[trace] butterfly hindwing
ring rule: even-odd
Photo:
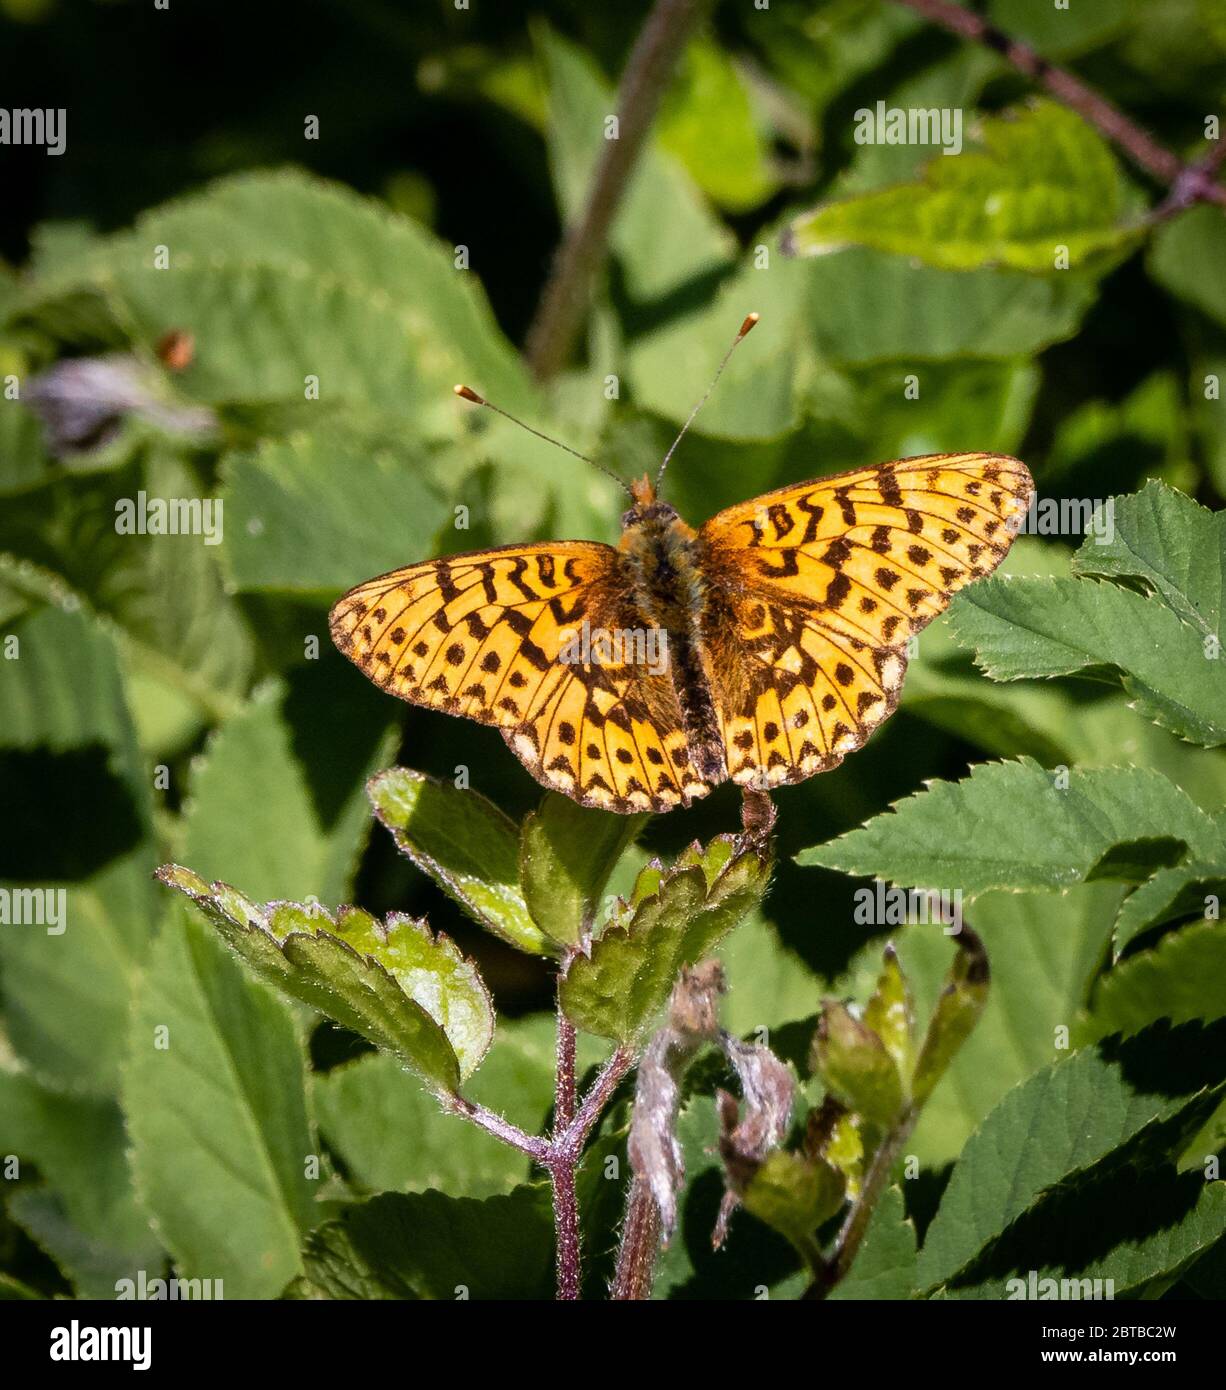
[[[620,811],[663,810],[705,794],[710,788],[690,771],[677,699],[669,678],[641,660],[617,660],[616,648],[593,662],[577,642],[582,634],[642,631],[619,552],[592,541],[514,546],[442,558],[394,571],[350,590],[332,609],[331,626],[335,644],[379,686],[406,700],[499,727],[511,748],[537,780],[586,804]]]
[[[739,783],[766,786],[798,781],[836,765],[862,744],[896,706],[906,663],[906,640],[944,610],[959,587],[991,571],[1003,559],[1034,490],[1026,466],[1011,458],[980,453],[913,458],[781,489],[718,513],[698,532],[699,555],[712,595],[703,636],[730,776]]]

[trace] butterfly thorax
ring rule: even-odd
[[[652,502],[648,506],[631,508],[625,515],[620,546],[628,566],[635,597],[646,621],[677,635],[691,627],[701,605],[703,581],[696,562],[695,533],[668,503]]]

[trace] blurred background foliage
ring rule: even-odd
[[[672,465],[669,496],[691,523],[770,486],[898,456],[959,448],[1017,453],[1049,497],[1104,498],[1158,477],[1216,508],[1226,492],[1226,407],[1203,384],[1226,369],[1225,224],[1219,209],[1188,212],[1071,270],[943,269],[865,246],[802,261],[779,255],[781,226],[817,202],[914,178],[932,150],[854,143],[854,112],[880,102],[1002,112],[1033,94],[995,54],[959,43],[887,0],[720,0],[686,56],[612,235],[612,253],[577,360],[547,387],[534,383],[518,355],[565,219],[578,209],[619,72],[648,6],[383,0],[155,8],[122,0],[0,0],[0,88],[9,107],[68,107],[67,154],[0,147],[0,376],[21,382],[19,400],[0,400],[0,619],[22,648],[0,683],[0,879],[70,885],[71,927],[52,952],[32,933],[0,936],[6,1043],[22,1075],[0,1075],[10,1111],[37,1133],[37,1181],[10,1198],[1,1237],[15,1270],[41,1288],[108,1289],[157,1245],[135,1201],[118,1098],[143,1082],[123,1070],[134,987],[145,971],[169,1015],[201,1021],[207,1001],[256,989],[202,939],[157,934],[177,910],[149,881],[151,866],[170,857],[252,894],[421,911],[477,957],[532,1076],[541,1068],[545,968],[479,933],[369,826],[363,780],[393,760],[447,777],[466,765],[473,785],[518,817],[540,793],[493,732],[400,705],[378,693],[331,648],[325,612],[340,591],[374,573],[436,553],[540,537],[616,537],[620,494],[594,471],[450,397],[460,380],[630,476],[656,464],[746,311],[764,315]],[[852,921],[853,878],[791,864],[790,855],[850,828],[933,777],[955,778],[983,758],[1030,754],[1046,765],[1156,767],[1210,811],[1226,802],[1226,757],[1190,747],[1130,713],[1118,688],[1079,680],[993,686],[937,622],[923,637],[897,718],[840,769],[780,795],[780,869],[763,913],[732,938],[728,1023],[741,1032],[810,1016],[823,985],[859,968],[865,930]],[[1119,891],[1093,883],[1064,894],[988,894],[975,905],[999,986],[988,1016],[915,1140],[935,1176],[1002,1092],[1051,1058],[1052,1026],[1073,1016],[1105,951]],[[1090,81],[1189,158],[1226,102],[1226,29],[1216,0],[1079,0],[1065,13],[1029,0],[990,0],[994,20]],[[76,447],[53,451],[28,386],[57,363],[109,363]],[[224,499],[222,540],[116,534],[115,502],[140,494]],[[316,1080],[283,1132],[341,1131],[350,1086],[322,1079],[358,1047],[335,1027],[309,1037]],[[737,796],[727,787],[693,809],[653,820],[627,867],[737,824]],[[343,1160],[372,1187],[431,1184],[419,1152],[390,1156],[364,1129]],[[1079,536],[1021,540],[1009,560],[1014,572],[1063,573]],[[259,1045],[293,1075],[302,1020],[281,1006]],[[131,1160],[143,1202],[167,1188],[165,1145],[138,1142]],[[1106,147],[1127,217],[1162,196]],[[269,1295],[295,1271],[289,1253],[233,1290]],[[157,348],[175,331],[194,338],[191,364],[169,372]],[[268,1197],[278,1225],[302,1225],[303,1193]],[[42,396],[61,403],[82,385],[43,375]],[[467,1191],[505,1190],[505,1172],[485,1173]],[[91,1124],[92,1157],[67,1139]]]

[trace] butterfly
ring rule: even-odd
[[[498,727],[513,752],[539,782],[587,806],[623,813],[662,811],[689,804],[726,780],[763,792],[836,767],[896,709],[907,661],[907,640],[943,611],[959,588],[993,570],[1005,556],[1034,492],[1030,473],[1016,458],[980,452],[906,458],[785,487],[721,511],[695,531],[656,492],[673,444],[654,483],[645,476],[633,484],[618,547],[582,540],[512,545],[424,561],[361,583],[338,600],[329,617],[334,642],[376,685],[405,700]],[[457,387],[458,393],[487,406],[475,392]],[[751,314],[733,345],[757,322]]]

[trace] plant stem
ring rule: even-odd
[[[567,1129],[556,1141],[555,1148],[572,1151],[578,1157],[591,1130],[600,1117],[616,1089],[634,1062],[634,1054],[629,1048],[618,1048],[609,1058],[582,1100],[574,1117]]]
[[[704,7],[705,0],[657,0],[632,49],[618,90],[616,138],[606,139],[580,217],[567,228],[526,340],[525,355],[536,379],[543,381],[553,377],[565,365],[589,304],[591,285],[606,255],[609,230],[662,99],[666,86]]]
[[[567,1129],[574,1119],[576,1104],[576,1080],[575,1073],[576,1031],[573,1024],[566,1018],[559,1004],[556,1015],[557,1037],[554,1128],[555,1138]]]
[[[1189,166],[1099,93],[1066,70],[1050,63],[1027,44],[1014,39],[975,13],[947,0],[896,0],[957,36],[981,43],[1001,55],[1014,69],[1035,80],[1057,99],[1082,116],[1122,150],[1134,164],[1168,186],[1184,185],[1186,202],[1212,201],[1226,207],[1226,188],[1215,181],[1216,162],[1209,166],[1207,178],[1203,176],[1206,161]]]
[[[550,1141],[542,1137],[530,1135],[503,1117],[462,1096],[454,1095],[445,1099],[443,1107],[451,1113],[460,1115],[482,1128],[503,1142],[530,1156],[537,1162],[547,1166],[552,1152]]]
[[[557,1040],[556,1053],[554,1126],[550,1172],[554,1211],[557,1273],[557,1297],[560,1302],[579,1299],[581,1254],[576,1179],[578,1153],[565,1148],[561,1141],[575,1118],[576,1098],[575,1058],[576,1034],[574,1026],[565,1016],[559,1002],[556,1013]]]
[[[576,1185],[576,1160],[570,1157],[549,1164],[555,1222],[557,1285],[557,1301],[577,1301],[580,1297],[581,1254],[580,1249],[579,1218]]]
[[[826,1262],[824,1269],[807,1289],[802,1297],[806,1299],[822,1299],[847,1275],[858,1252],[879,1199],[890,1179],[894,1166],[918,1119],[919,1106],[909,1105],[879,1145],[865,1174],[860,1193],[844,1221],[836,1240],[833,1254]]]
[[[650,1298],[661,1234],[661,1226],[658,1207],[647,1182],[637,1176],[632,1178],[611,1297],[615,1301],[645,1300]]]

